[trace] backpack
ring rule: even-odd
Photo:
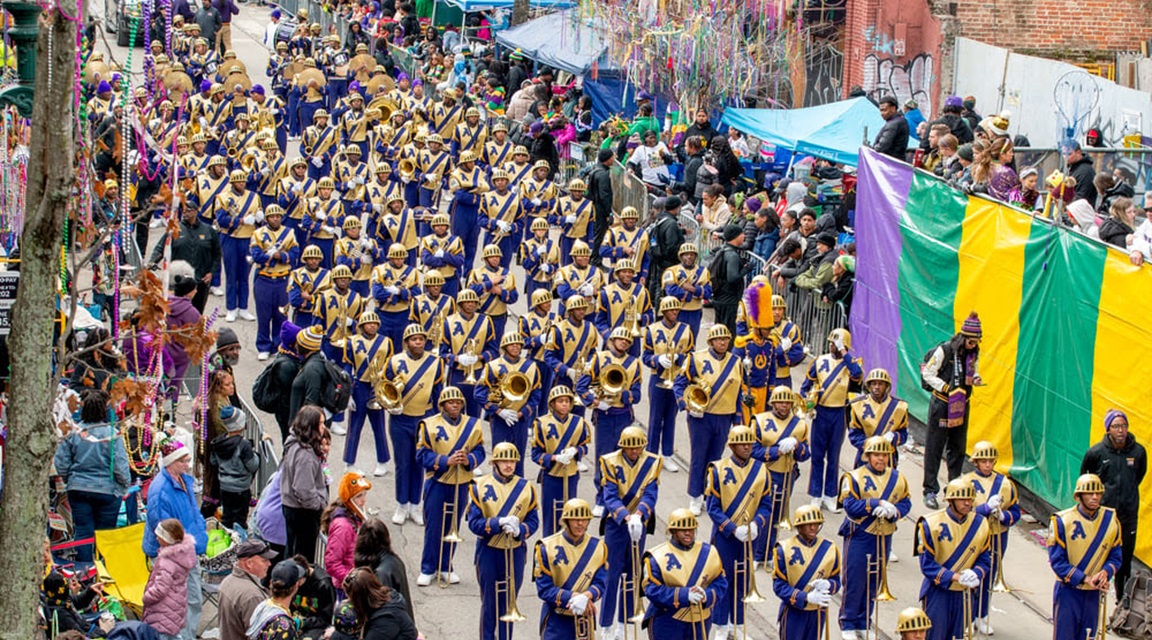
[[[257,375],[252,388],[252,396],[254,403],[259,410],[266,412],[273,413],[282,403],[287,401],[283,394],[283,389],[279,383],[278,376],[279,367],[285,364],[286,356],[278,353],[268,365]]]
[[[1137,572],[1128,578],[1120,603],[1114,611],[1108,625],[1109,630],[1121,636],[1146,640],[1152,639],[1152,610],[1148,605],[1148,596],[1151,578],[1147,575]]]
[[[320,399],[322,407],[333,413],[340,413],[347,409],[351,397],[352,385],[351,376],[342,368],[331,360],[324,358],[324,365],[326,373],[326,378]]]
[[[921,379],[920,377],[921,386],[924,390],[930,393],[935,391],[925,380],[923,374],[924,368],[927,364],[936,350],[939,348],[944,348],[946,361],[948,358],[948,340],[935,345],[924,354],[921,366]]]

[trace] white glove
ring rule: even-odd
[[[478,360],[477,356],[470,354],[463,354],[458,357],[459,363],[465,367],[470,367],[474,365]]]
[[[997,494],[990,497],[987,501],[987,506],[992,510],[999,510],[1002,503],[1002,498],[1000,494]]]
[[[575,369],[569,368],[567,372],[567,375],[574,384],[578,382],[581,375]]]
[[[271,170],[266,167],[265,167],[260,170],[261,175],[265,177],[267,177],[271,172],[269,171]]]
[[[537,256],[539,256],[543,255],[545,251],[545,247],[542,245],[537,245],[536,249],[535,247],[535,252]]]
[[[831,601],[832,597],[828,592],[820,591],[809,592],[807,597],[808,603],[824,608],[828,607]]]
[[[753,540],[757,539],[759,533],[759,529],[758,525],[754,522],[750,522],[748,526],[749,528],[749,539]]]
[[[572,456],[568,454],[568,449],[554,455],[554,460],[564,465],[569,464],[572,460]]]
[[[352,182],[357,185],[361,186],[365,184],[365,182],[364,178],[360,176],[356,176],[353,180]]]
[[[390,285],[383,288],[390,296],[394,296],[398,294],[400,289],[393,285]]]
[[[670,356],[666,354],[661,354],[663,355],[658,356],[658,362],[663,368],[668,369],[673,366],[673,362]]]
[[[388,414],[395,416],[395,415],[399,415],[403,412],[401,407],[394,407],[396,408],[387,409]]]
[[[339,235],[339,230],[337,227],[328,225],[322,225],[322,230],[330,234],[335,235]]]
[[[265,218],[263,211],[259,210],[255,214],[257,222],[263,223]]]
[[[883,517],[891,520],[895,520],[899,518],[899,512],[895,505],[885,500],[881,500],[880,505],[884,512]]]
[[[574,459],[578,453],[578,449],[574,447],[569,447],[563,450],[562,454],[570,461]]]
[[[841,353],[846,352],[842,338],[838,337],[835,341],[834,344]]]
[[[699,411],[689,410],[688,413],[689,416],[695,418],[699,419],[704,417],[704,413]]]
[[[497,220],[496,222],[497,228],[506,233],[510,231],[512,227],[509,223],[503,220]]]
[[[688,599],[691,604],[701,604],[706,598],[706,592],[699,587],[695,587],[690,588]]]
[[[596,406],[597,410],[602,411],[606,411],[611,408],[611,404],[604,400],[600,400]]]
[[[749,536],[749,527],[746,525],[741,525],[736,528],[734,535],[739,542],[746,542],[750,539]]]
[[[551,272],[554,268],[552,265],[548,264],[545,264],[541,265],[540,270],[545,274],[547,274]]]
[[[202,129],[207,129],[208,125],[206,117],[202,116],[198,119]]]
[[[830,591],[831,585],[830,581],[823,579],[817,579],[809,583],[812,592],[829,593]]]
[[[506,516],[498,518],[497,522],[501,527],[508,526],[513,526],[514,524],[513,520],[513,516]]]
[[[780,347],[782,351],[786,352],[791,349],[792,344],[792,340],[787,337],[782,337],[780,343]]]
[[[424,180],[427,184],[431,185],[435,185],[437,182],[437,176],[432,174],[424,176]]]
[[[882,518],[886,517],[887,512],[883,505],[879,505],[875,506],[871,512],[872,516],[878,518]]]
[[[511,409],[506,409],[498,410],[498,416],[504,420],[509,426],[514,425],[518,421],[519,417],[517,412]]]
[[[302,192],[303,188],[302,184],[300,183],[295,183],[292,187],[292,191],[298,194]]]
[[[374,212],[379,213],[383,213],[384,211],[384,206],[381,204],[377,203],[372,205],[372,208]]]
[[[256,217],[252,213],[248,215],[244,216],[242,220],[245,225],[254,225],[256,222]]]
[[[794,451],[798,443],[796,438],[790,436],[780,440],[777,444],[778,449],[782,454],[787,455]]]
[[[517,528],[507,524],[500,526],[503,532],[514,538],[518,536],[519,532],[518,528]]]
[[[626,520],[629,536],[633,542],[639,542],[644,532],[644,526],[640,517],[636,513],[628,516]]]
[[[588,598],[583,592],[570,597],[568,607],[575,615],[579,616],[583,615],[589,602]]]
[[[437,258],[443,258],[445,255],[445,251],[442,249],[438,249],[433,255]]]
[[[890,443],[894,442],[894,437],[895,437],[893,432],[888,432],[883,435],[883,436],[886,441]]]
[[[314,216],[315,219],[319,221],[323,221],[327,219],[327,215],[324,212],[320,211],[322,212],[317,212]]]
[[[278,108],[273,108],[269,110],[271,114],[276,115],[280,114],[280,109]]]
[[[356,323],[356,319],[354,318],[347,318],[346,321],[346,325],[349,327],[354,327]]]
[[[366,238],[361,238],[359,243],[362,248],[366,248],[366,249],[370,247],[370,241]]]
[[[312,164],[317,168],[319,168],[323,166],[323,161],[321,157],[314,157],[311,161]]]
[[[995,516],[1000,522],[1004,524],[1008,524],[1009,520],[1009,514],[999,510],[994,512]]]
[[[574,215],[567,215],[564,219],[565,223],[570,224],[575,224],[578,218]]]
[[[584,296],[591,296],[594,290],[590,282],[584,282],[578,289],[579,293]]]
[[[975,588],[979,586],[980,580],[979,576],[971,569],[965,569],[960,574],[959,583],[966,588]]]

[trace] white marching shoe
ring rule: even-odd
[[[421,506],[418,504],[410,504],[408,507],[407,513],[415,525],[422,527],[425,526],[425,522]]]
[[[382,477],[388,474],[390,470],[386,464],[378,464],[375,468],[373,472],[373,476],[378,477]]]
[[[231,323],[235,323],[237,316],[237,312],[234,310],[229,310],[226,314],[225,321]]]
[[[899,562],[899,558],[898,557],[894,552],[895,551],[890,550],[888,561],[890,563],[895,563]]]
[[[399,525],[403,525],[407,518],[408,513],[405,505],[400,505],[395,512],[391,519],[392,523]]]
[[[714,631],[714,640],[728,640],[732,627],[729,625],[717,625]]]
[[[238,314],[240,318],[246,321],[255,321],[257,317],[246,309],[241,309]]]
[[[421,573],[418,577],[416,582],[417,586],[423,587],[431,585],[433,580],[434,576],[430,574],[425,574]]]
[[[347,434],[347,428],[343,422],[334,422],[330,431],[334,435],[338,435],[342,436]]]
[[[854,630],[843,630],[841,636],[842,640],[860,640],[858,633]]]
[[[820,497],[813,497],[810,502],[810,506],[818,508],[818,509],[823,507],[823,499]]]
[[[823,504],[825,509],[832,513],[839,513],[842,511],[838,506],[835,498],[829,497],[823,497]]]
[[[675,464],[674,459],[670,456],[665,456],[663,463],[663,470],[675,473],[680,471],[679,466]]]
[[[975,625],[977,632],[988,636],[994,635],[994,630],[988,617],[980,618],[975,621]]]
[[[460,577],[456,572],[452,571],[453,572],[442,572],[441,577],[447,580],[448,584],[460,584]]]

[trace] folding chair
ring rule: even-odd
[[[105,592],[119,599],[121,603],[138,617],[143,615],[143,596],[150,572],[147,559],[143,552],[142,545],[146,525],[142,522],[134,525],[115,529],[95,531],[95,545],[96,565],[101,579],[105,584]]]

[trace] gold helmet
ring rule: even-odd
[[[434,286],[444,286],[445,280],[442,274],[438,271],[433,270],[428,272],[424,277],[424,281],[423,283],[425,287]]]
[[[284,212],[283,208],[275,204],[270,204],[264,212],[265,218],[273,216],[283,216]]]
[[[634,273],[636,271],[634,263],[631,259],[623,259],[616,262],[613,266],[613,272],[626,271],[630,271]]]
[[[438,213],[432,217],[429,225],[433,227],[438,226],[450,226],[450,217],[445,213]]]
[[[582,179],[578,178],[574,178],[569,182],[567,187],[569,191],[579,191],[583,192],[587,190],[587,185]]]
[[[299,166],[306,167],[308,161],[302,157],[298,157],[291,161],[290,166],[292,168]]]
[[[353,274],[349,266],[345,265],[337,265],[331,272],[331,278],[334,280],[345,278],[349,279],[353,278]]]
[[[750,427],[743,425],[736,425],[730,431],[727,440],[727,445],[754,444],[757,442],[754,432]]]
[[[691,510],[684,508],[677,508],[669,515],[667,529],[670,532],[675,530],[696,529],[699,525],[696,517]]]
[[[571,399],[575,397],[573,391],[567,386],[563,385],[560,385],[553,387],[548,396],[548,401],[549,405],[558,398],[567,397]]]
[[[361,229],[362,225],[359,218],[353,216],[349,216],[343,221],[342,227],[345,231],[353,229]]]
[[[589,306],[587,300],[581,296],[573,296],[566,301],[565,304],[566,311],[570,311],[582,309],[587,310]]]
[[[537,289],[532,293],[531,302],[532,306],[535,307],[546,304],[550,304],[554,301],[551,292],[547,289]]]
[[[366,324],[374,323],[380,325],[380,317],[373,311],[368,311],[361,314],[357,322],[357,326],[360,327]]]
[[[330,190],[335,188],[334,180],[330,177],[322,177],[317,184],[317,189],[328,189]]]
[[[501,340],[500,347],[502,349],[510,345],[519,345],[523,346],[524,342],[525,342],[523,337],[517,330],[504,335]]]
[[[961,478],[957,478],[949,482],[946,486],[944,492],[944,500],[951,500],[962,499],[975,500],[975,491],[972,483]]]
[[[470,149],[460,152],[458,163],[463,164],[463,163],[474,162],[478,159],[476,152]]]
[[[530,226],[530,231],[534,232],[540,230],[545,231],[549,231],[549,225],[547,221],[544,217],[538,217],[533,220]]]
[[[404,259],[408,257],[408,250],[400,243],[394,243],[389,246],[387,257],[389,259]]]
[[[522,145],[517,145],[513,151],[513,157],[521,155],[529,156],[530,154],[526,146]]]
[[[851,335],[847,329],[838,328],[831,331],[828,337],[828,343],[836,343],[838,340],[842,342],[845,350],[849,350],[852,348]]]
[[[465,118],[472,117],[480,117],[480,113],[478,109],[474,107],[469,107],[465,112]]]
[[[499,131],[503,131],[507,134],[508,129],[507,125],[502,122],[498,122],[490,128],[493,134]]]
[[[872,382],[878,381],[886,383],[891,387],[891,380],[887,371],[882,368],[875,368],[870,370],[864,381],[865,386],[868,386]]]
[[[486,259],[491,257],[502,258],[502,250],[498,244],[488,244],[483,247],[482,254],[482,258]]]
[[[800,506],[796,509],[793,515],[792,522],[794,526],[799,526],[811,524],[824,524],[824,517],[820,507],[809,504]]]
[[[777,385],[772,392],[768,404],[773,405],[777,403],[786,403],[791,404],[794,402],[795,396],[792,390],[788,387],[784,385]]]
[[[471,289],[463,289],[458,294],[456,300],[458,304],[469,303],[479,303],[479,298],[475,291]]]
[[[709,329],[707,335],[707,342],[717,339],[731,339],[731,333],[726,325],[720,324],[714,324]]]
[[[411,323],[406,326],[401,339],[404,341],[415,336],[422,336],[427,337],[427,333],[423,326],[419,323]]]
[[[446,386],[441,392],[438,399],[438,407],[449,401],[453,401],[466,402],[462,392],[458,387],[452,386]]]
[[[894,448],[890,442],[882,436],[872,436],[866,439],[863,450],[863,455],[874,454],[883,454],[892,455],[894,452]]]
[[[787,303],[782,295],[774,294],[771,299],[771,307],[774,309],[780,308],[783,309],[787,309]]]
[[[326,109],[320,108],[313,114],[313,119],[324,118],[326,119],[330,117]]]
[[[690,242],[684,242],[680,247],[678,251],[678,256],[681,256],[687,253],[696,254],[697,256],[699,252],[695,244]]]
[[[1074,497],[1078,497],[1081,493],[1104,493],[1104,486],[1100,478],[1095,474],[1083,474],[1077,480],[1074,492]]]
[[[659,312],[662,314],[668,311],[675,310],[682,310],[682,301],[673,296],[665,296],[660,300],[659,307]]]
[[[494,462],[504,461],[517,462],[521,461],[521,454],[514,444],[510,442],[502,442],[494,446],[491,459]]]
[[[323,253],[319,246],[315,245],[307,245],[304,249],[301,255],[302,259],[323,259]]]
[[[441,136],[435,133],[431,133],[426,136],[425,142],[429,144],[443,144],[443,140]]]
[[[229,182],[232,183],[245,183],[247,180],[247,174],[242,170],[235,170],[230,173]]]
[[[542,159],[537,161],[533,164],[532,169],[534,171],[538,169],[545,169],[551,172],[551,165],[545,160]]]
[[[589,504],[585,500],[578,498],[573,498],[565,502],[559,519],[562,523],[567,520],[588,520],[592,519],[592,510]]]
[[[387,200],[386,205],[390,205],[394,202],[398,202],[405,203],[404,194],[398,192],[391,195]],[[440,215],[446,215],[445,213]]]
[[[996,460],[998,457],[998,451],[994,444],[988,441],[980,441],[975,444],[971,458],[973,461],[980,460]]]
[[[376,165],[375,170],[376,175],[391,173],[392,169],[390,165],[386,162],[381,162]]]
[[[588,244],[578,239],[573,245],[571,252],[571,257],[591,257],[591,250]]]
[[[635,220],[639,218],[639,213],[636,208],[631,206],[626,206],[621,212],[619,217],[623,220]]]
[[[932,621],[922,609],[915,607],[911,607],[903,610],[899,613],[897,621],[897,633],[902,633],[932,629]]]
[[[644,430],[639,427],[633,426],[629,426],[622,430],[617,445],[620,448],[642,448],[646,447],[648,443],[648,439]]]
[[[491,180],[493,183],[498,180],[510,180],[510,176],[506,170],[500,169],[495,169],[491,175]]]
[[[192,136],[191,140],[192,144],[203,142],[206,143],[207,139],[206,135],[202,133],[197,133]],[[213,159],[214,160],[218,158],[222,161],[225,159],[221,156],[214,156]],[[211,167],[211,160],[209,165]]]
[[[623,326],[614,328],[609,335],[609,340],[616,340],[618,339],[627,341],[630,345],[633,341],[633,337],[629,329]]]
[[[279,150],[277,142],[273,138],[268,138],[263,141],[260,148],[266,151]]]

